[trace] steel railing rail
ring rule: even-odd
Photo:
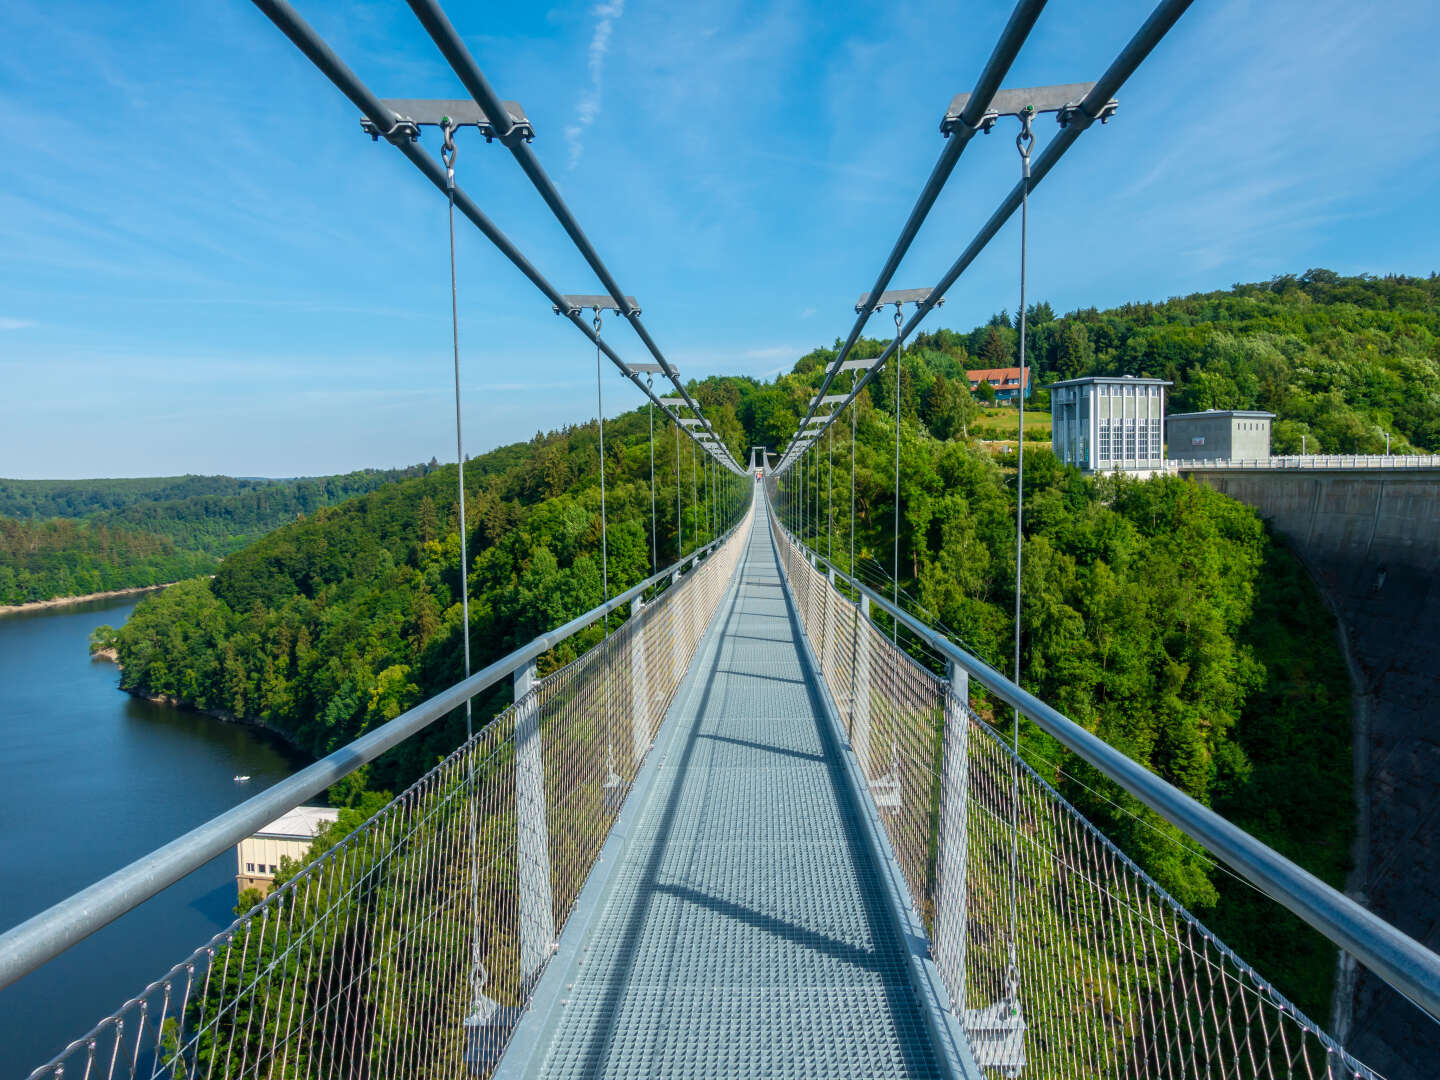
[[[1168,471],[1269,471],[1320,470],[1330,471],[1388,469],[1440,469],[1440,455],[1420,454],[1375,455],[1276,455],[1266,458],[1193,459],[1179,458],[1166,459],[1165,466]]]
[[[1084,131],[1099,118],[1104,108],[1190,5],[1193,0],[1162,0],[1097,82],[1067,123],[1046,145],[1033,164],[1029,184],[1032,192]],[[908,338],[1019,207],[1024,189],[1022,183],[1017,183],[969,244],[916,309],[901,331],[898,340]],[[846,398],[812,434],[816,439],[842,413],[895,352],[896,343],[893,339],[881,353],[875,364],[866,370]],[[784,472],[792,459],[789,449],[775,472]],[[804,424],[797,430],[795,438],[800,436]]]
[[[689,407],[711,433],[718,436],[640,320],[640,313],[632,308],[625,295],[527,142],[517,131],[513,120],[437,0],[407,0],[410,7],[464,86],[494,126],[496,137],[506,146],[613,300]],[[731,458],[729,464],[738,472],[740,467]]]
[[[398,118],[354,73],[286,0],[251,0],[254,4],[365,116],[382,135],[393,130]],[[678,424],[678,416],[611,347],[578,314],[570,311],[561,294],[457,184],[455,188],[455,205],[536,288],[650,400]],[[448,190],[444,168],[420,146],[405,137],[392,142],[443,195]],[[686,427],[685,434],[709,453],[709,448]],[[509,116],[502,108],[499,113],[489,112],[486,116]]]
[[[551,649],[717,549],[745,523],[743,513],[723,535],[613,598],[525,645],[275,785],[21,923],[0,936],[0,988],[4,988],[118,918],[352,772],[434,723],[473,697],[520,670]]]
[[[977,132],[987,109],[1044,7],[1046,0],[1021,0],[1015,7],[962,112],[957,128],[947,140],[938,159],[867,296],[877,298],[883,294],[939,196],[970,140]],[[825,374],[820,386],[796,430],[803,430],[857,342],[874,310],[873,304],[867,304],[857,317],[848,336]]]
[[[836,577],[904,627],[930,649],[962,669],[994,695],[1032,720],[1037,726],[1189,836],[1236,873],[1346,951],[1432,1017],[1440,1020],[1440,956],[1184,793],[1021,687],[835,564],[804,545],[781,520],[780,526],[787,539],[834,573]]]

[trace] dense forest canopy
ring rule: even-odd
[[[1025,495],[1024,684],[1151,768],[1337,885],[1343,880],[1352,826],[1348,685],[1325,608],[1298,564],[1247,508],[1185,479],[1084,478],[1039,446],[1028,452]],[[266,723],[317,754],[332,749],[454,681],[460,673],[456,476],[452,465],[309,514],[228,557],[212,581],[194,580],[143,602],[117,639],[127,688]],[[1276,450],[1346,451],[1383,449],[1440,451],[1440,331],[1435,278],[1349,278],[1316,271],[1227,291],[1058,317],[1043,302],[1030,310],[1035,383],[1094,372],[1171,378],[1173,408],[1250,407],[1276,411]],[[908,342],[901,377],[900,587],[924,616],[991,663],[1004,666],[1013,629],[1015,471],[972,436],[981,412],[964,371],[1016,363],[1016,331],[1003,312],[968,333],[939,329]],[[472,625],[478,666],[600,601],[597,430],[592,422],[476,457],[466,470]],[[1326,1012],[1334,951],[1223,875],[1167,826],[1033,729],[1023,739],[1026,759],[1313,1015]],[[785,446],[836,349],[819,348],[773,382],[717,377],[689,384],[739,461],[751,445]],[[857,399],[855,572],[885,582],[892,534],[895,383],[886,373]],[[647,574],[652,539],[647,428],[643,409],[606,423],[611,588],[621,588]],[[677,460],[672,431],[656,439],[659,565],[709,533],[695,507],[688,444],[680,444],[678,486],[686,520],[676,530]],[[836,490],[834,551],[848,552],[849,424],[835,428],[834,454],[811,453],[813,490]],[[459,728],[442,726],[372,772],[371,784],[394,789],[454,746]],[[861,342],[859,355],[875,355],[885,342]]]
[[[262,721],[314,754],[326,753],[459,679],[462,675],[456,470],[453,464],[326,509],[277,531],[226,559],[212,581],[186,581],[141,604],[117,636],[125,688],[174,698],[201,708]],[[594,422],[544,435],[470,460],[466,470],[473,657],[477,668],[602,601],[597,430]],[[606,455],[609,586],[616,593],[650,575],[652,557],[648,425],[643,410],[606,422]],[[707,498],[706,471],[688,439],[679,445],[680,522],[676,518],[676,446],[672,438],[657,438],[654,552],[662,567],[714,535],[721,500]],[[394,785],[410,781],[442,749],[454,748],[456,731],[443,727],[375,771],[378,784]],[[724,504],[734,511],[748,480],[725,473]],[[718,405],[712,419],[738,439],[740,426]],[[581,642],[564,644],[549,664],[567,661]],[[492,694],[491,706],[505,702],[511,690],[503,685]]]
[[[352,496],[437,467],[432,465],[388,470],[362,470],[342,475],[281,480],[201,476],[73,480],[0,480],[0,606],[170,582],[213,570],[223,558],[280,525]]]

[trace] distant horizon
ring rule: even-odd
[[[0,99],[25,120],[0,134],[0,377],[9,409],[0,431],[0,471],[38,479],[113,474],[334,475],[363,462],[453,457],[449,249],[444,198],[391,146],[363,134],[355,107],[251,4],[72,3],[62,12],[39,0],[0,4]],[[881,7],[801,0],[592,3],[488,6],[449,0],[447,14],[501,97],[521,102],[535,129],[533,150],[623,290],[639,300],[649,334],[682,375],[775,376],[813,346],[844,336],[945,144],[938,122],[956,93],[971,89],[1014,5],[1003,0],[948,11],[911,0]],[[1434,109],[1374,106],[1440,98],[1440,69],[1429,56],[1440,35],[1440,5],[1398,0],[1380,18],[1343,0],[1221,0],[1191,7],[1117,94],[1118,113],[1077,142],[1030,199],[1029,293],[1063,311],[1183,295],[1322,265],[1344,275],[1435,266],[1439,237],[1440,118]],[[464,218],[455,235],[466,440],[480,452],[595,415],[594,347]],[[303,15],[365,84],[383,97],[461,97],[464,88],[407,7],[307,0]],[[457,180],[557,290],[602,292],[595,274],[505,150],[467,129],[458,134]],[[890,285],[913,289],[937,281],[1019,177],[1012,120],[970,143]],[[1049,5],[1004,81],[1009,88],[1096,79],[1150,13],[1155,0],[1109,0],[1098,6]],[[950,291],[936,324],[966,329],[1018,304],[1019,223],[1012,218]],[[601,333],[628,363],[652,359],[623,318],[606,317]],[[605,382],[606,416],[635,406],[640,395],[615,377]],[[1048,116],[1035,126],[1039,154],[1060,129]],[[427,129],[418,147],[437,155],[439,139]]]
[[[0,480],[72,482],[87,480],[157,479],[172,477],[194,476],[277,482],[342,475],[363,470],[383,471],[425,466],[433,459],[441,467],[453,463],[453,426],[443,437],[451,443],[451,456],[447,458],[438,453],[411,462],[384,464],[363,464],[311,471],[271,475],[222,470],[214,471],[193,470],[75,475],[0,475]],[[1282,272],[1244,282],[1237,282],[1168,295],[1162,298],[1132,298],[1103,306],[1087,304],[1056,312],[1057,319],[1088,309],[1109,310],[1130,303],[1162,303],[1195,295],[1228,291],[1239,285],[1262,284],[1288,274],[1300,275],[1318,266]],[[796,353],[791,363],[763,376],[716,372],[698,376],[700,380],[714,376],[750,378],[762,383],[773,383],[778,377],[791,371],[795,362],[812,350],[832,347],[833,341],[823,344],[812,345]],[[1389,270],[1340,272],[1342,277],[1368,276],[1374,278],[1399,277],[1426,278],[1440,274],[1440,270],[1412,273]],[[1014,311],[1002,307],[972,326],[923,325],[917,333],[933,333],[942,329],[967,335],[990,317],[1003,311],[1014,317]],[[467,448],[467,461],[506,446],[523,444],[535,436],[533,432],[527,436],[506,439],[479,449]],[[595,418],[592,410],[588,415],[566,420],[539,430],[544,434],[569,425],[587,423]],[[643,402],[624,405],[606,412],[609,420],[644,407]],[[1042,297],[1032,303],[1045,303]],[[592,383],[586,389],[594,391]]]

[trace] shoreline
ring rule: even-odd
[[[120,687],[122,691],[138,699],[208,717],[225,724],[232,724],[256,731],[283,744],[292,751],[312,762],[316,759],[309,750],[300,744],[287,732],[272,726],[260,719],[237,715],[218,708],[200,708],[189,702],[168,694],[151,694],[141,689]],[[108,660],[109,656],[101,657],[99,653],[91,655]],[[118,665],[118,656],[114,661]]]
[[[132,587],[67,597],[60,597],[14,605],[0,605],[0,616],[11,614],[73,605],[92,601],[123,597],[164,589],[179,582],[167,582],[154,585]]]

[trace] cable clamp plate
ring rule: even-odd
[[[490,142],[500,136],[492,122],[474,101],[469,99],[382,99],[381,104],[396,116],[396,121],[388,131],[381,130],[370,117],[361,117],[361,128],[375,140],[383,137],[393,144],[418,140],[422,126],[440,127],[445,119],[451,120],[451,129],[474,127]],[[502,101],[511,125],[503,136],[503,142],[518,138],[530,143],[535,137],[534,128],[520,105],[512,101]]]
[[[1084,128],[1096,119],[1106,123],[1118,108],[1118,102],[1111,98],[1093,118],[1081,106],[1097,84],[1092,82],[1019,89],[1004,89],[997,91],[986,110],[970,130],[989,133],[1001,117],[1020,117],[1026,114],[1055,113],[1062,128],[1074,123]],[[953,99],[940,124],[940,132],[946,137],[967,126],[963,114],[971,99],[971,93],[961,93]]]
[[[557,314],[572,316],[580,314],[583,310],[590,309],[600,311],[614,311],[627,317],[640,315],[642,310],[633,296],[625,296],[626,307],[622,309],[610,295],[565,294],[561,296],[561,304],[552,305],[552,310]]]
[[[908,303],[922,304],[931,294],[934,288],[923,288],[919,289],[895,289],[885,290],[874,304],[870,307],[870,293],[861,294],[855,305],[856,314],[868,311],[872,314],[877,313],[890,304],[901,305]],[[935,306],[944,306],[944,297],[936,301]]]

